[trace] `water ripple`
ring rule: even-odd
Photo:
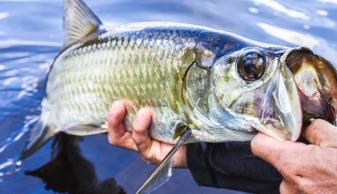
[[[260,4],[265,6],[271,8],[276,11],[284,14],[290,17],[299,19],[308,20],[311,18],[304,13],[293,9],[286,7],[280,3],[274,0],[267,0],[269,1],[261,0],[250,0],[253,1],[256,5],[260,5]]]
[[[289,43],[296,45],[306,46],[307,47],[312,48],[318,45],[319,43],[319,41],[314,37],[308,34],[304,34],[299,32],[294,31],[278,27],[265,23],[264,23],[261,22],[256,24],[261,28],[268,34],[272,36],[282,40]]]
[[[29,115],[40,115],[41,101],[44,96],[44,82],[51,63],[62,45],[63,34],[62,27],[62,0],[0,0],[0,157],[0,193],[50,193],[43,190],[43,186],[35,184],[36,180],[28,179],[23,175],[23,171],[13,175],[7,176],[16,170],[16,166],[20,166],[16,159],[23,148],[28,135],[27,133],[34,124],[34,117],[29,119]],[[234,1],[212,0],[199,1],[191,0],[107,0],[95,1],[85,0],[101,18],[106,23],[117,25],[136,22],[153,21],[163,21],[180,22],[201,25],[232,32],[248,38],[273,44],[296,45],[301,45],[314,48],[315,53],[320,54],[336,65],[337,50],[336,23],[337,0],[298,1],[288,0],[266,0]],[[100,139],[94,140],[86,137],[86,141],[81,143],[84,152],[94,164],[99,174],[99,178],[112,176],[112,172],[119,172],[124,165],[124,172],[130,172],[130,158],[127,152],[121,152],[124,157],[115,157],[115,149]],[[24,169],[33,169],[47,161],[50,155],[50,148],[48,146],[24,162]],[[128,193],[132,193],[138,179],[137,172],[131,179],[124,179],[119,176],[119,180],[126,180],[121,182],[128,189]],[[96,160],[99,155],[110,155],[103,160]],[[201,188],[195,188],[193,193],[202,193]],[[221,193],[207,190],[203,193]],[[177,184],[180,193],[184,193],[181,189],[181,185]],[[100,148],[106,146],[109,151]],[[196,186],[186,186],[192,189]]]
[[[328,11],[324,10],[317,10],[316,13],[316,15],[324,17],[328,16]]]
[[[248,11],[253,14],[258,14],[259,13],[259,9],[254,7],[250,7],[249,6]]]
[[[6,12],[0,12],[0,20],[2,20],[8,17],[10,15]]]
[[[337,4],[337,0],[318,0],[321,2],[326,3]]]
[[[32,46],[30,45],[39,46],[58,47],[60,47],[62,44],[58,42],[39,41],[32,40],[14,39],[6,39],[8,40],[4,40],[0,41],[0,48],[5,48],[13,46],[23,46],[25,45]]]

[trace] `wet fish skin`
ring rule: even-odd
[[[306,93],[306,89],[318,88],[331,96],[335,93],[328,92],[315,82],[306,83],[302,78],[311,73],[305,60],[314,58],[312,65],[321,79],[323,71],[316,71],[323,59],[311,53],[306,56],[304,49],[294,49],[257,42],[230,33],[193,25],[169,23],[148,23],[134,24],[108,29],[104,28],[98,17],[80,0],[65,0],[65,28],[67,35],[63,50],[56,58],[49,73],[46,85],[46,95],[42,103],[42,110],[40,118],[32,132],[26,149],[22,154],[22,158],[26,158],[59,132],[80,136],[107,132],[106,118],[113,100],[126,99],[129,103],[125,123],[129,129],[137,111],[142,107],[151,107],[154,113],[150,133],[152,138],[168,143],[176,144],[136,193],[150,192],[169,179],[173,162],[172,156],[184,143],[205,141],[210,142],[241,141],[250,140],[255,135],[257,130],[278,139],[296,141],[302,131],[302,105],[307,109],[305,96],[311,101],[316,101]],[[318,99],[325,106],[315,106],[313,112],[325,111],[327,106],[332,104],[321,95]],[[329,81],[336,81],[336,73],[332,76],[327,76]],[[310,112],[304,108],[304,114]],[[299,87],[304,85],[304,89]]]
[[[255,129],[279,139],[288,139],[295,141],[299,135],[302,123],[301,107],[294,79],[285,62],[289,48],[261,43],[226,32],[193,25],[172,23],[147,23],[133,24],[107,29],[93,12],[80,0],[65,0],[65,28],[67,36],[64,47],[55,60],[49,72],[46,88],[46,95],[43,101],[40,119],[32,131],[26,150],[22,154],[24,159],[56,134],[62,132],[74,135],[86,135],[107,132],[106,117],[113,100],[127,99],[130,105],[125,123],[129,127],[138,109],[145,106],[152,107],[154,116],[150,131],[153,138],[168,143],[175,143],[184,128],[191,128],[193,137],[190,142],[200,141],[215,142],[250,140],[256,133]],[[248,76],[252,73],[259,76]]]
[[[179,111],[184,112],[183,105],[178,96],[181,95],[182,82],[186,70],[197,60],[205,60],[211,63],[216,54],[221,55],[231,51],[220,47],[230,48],[236,45],[247,46],[243,40],[235,39],[215,31],[214,32],[202,29],[179,26],[176,27],[153,23],[147,28],[143,26],[139,29],[132,27],[128,29],[123,28],[124,32],[118,32],[119,29],[101,35],[97,38],[84,43],[75,45],[65,51],[56,59],[48,79],[47,91],[48,97],[44,103],[46,108],[53,113],[52,117],[59,122],[55,125],[70,134],[85,135],[98,132],[96,131],[71,130],[80,124],[95,124],[100,125],[104,123],[111,104],[114,100],[127,98],[132,103],[132,109],[127,120],[131,122],[135,111],[141,107],[148,106],[153,107],[155,117],[152,128],[152,136],[160,140],[172,142],[176,126],[182,121],[187,122],[187,115],[176,115]],[[213,38],[212,42],[203,40]],[[221,49],[221,53],[214,53]]]

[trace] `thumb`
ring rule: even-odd
[[[337,148],[337,127],[333,125],[326,121],[320,119],[316,119],[305,129],[304,134],[305,138],[311,143],[323,147],[328,147]]]
[[[303,164],[306,162],[308,163],[308,157],[302,157],[304,156],[308,156],[308,151],[311,151],[312,147],[306,145],[302,143],[297,142],[285,141],[280,141],[267,136],[263,134],[259,134],[255,137],[254,137],[251,143],[251,146],[253,154],[259,157],[269,163],[276,168],[281,175],[290,182],[296,182],[298,178],[304,174],[307,170],[307,168],[298,168],[306,165]]]

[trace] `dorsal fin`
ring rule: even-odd
[[[100,20],[88,6],[81,0],[64,0],[64,29],[66,32],[66,38],[65,42],[64,47],[66,47],[76,42],[85,37],[98,30],[98,28],[103,24]]]

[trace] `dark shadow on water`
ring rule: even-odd
[[[79,145],[79,139],[81,138],[65,134],[60,134],[54,139],[53,146],[53,152],[50,161],[41,167],[37,169],[25,172],[27,175],[39,178],[45,183],[47,189],[50,189],[56,192],[64,192],[72,194],[126,194],[123,188],[117,184],[114,178],[110,178],[105,180],[98,180],[93,164],[82,155]]]

